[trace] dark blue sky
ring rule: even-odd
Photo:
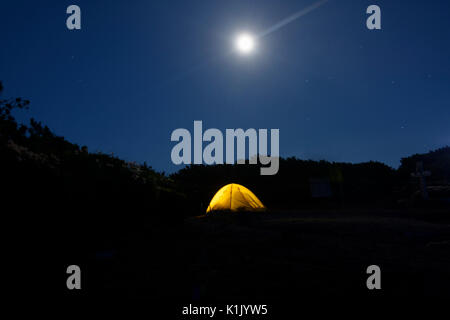
[[[232,46],[233,35],[242,30],[260,32],[315,1],[308,0],[286,1],[246,0],[118,1],[71,0],[39,1],[5,0],[0,3],[0,78],[4,83],[6,96],[20,96],[31,100],[31,110],[26,113],[46,124],[58,134],[93,151],[111,152],[129,161],[146,162],[158,170],[172,171],[170,133],[177,128],[186,128],[193,132],[193,120],[202,120],[205,128],[280,128],[280,155],[312,159],[355,162],[378,160],[397,167],[401,157],[423,152],[450,144],[450,1],[381,1],[331,0],[321,7],[263,38],[255,56],[245,58],[226,54]],[[82,31],[69,31],[66,27],[66,7],[71,4],[80,5],[82,12]],[[382,12],[382,31],[369,31],[366,27],[366,7],[372,4],[380,5]]]

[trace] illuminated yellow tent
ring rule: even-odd
[[[223,187],[215,194],[210,203],[207,209],[207,213],[215,211],[261,211],[266,209],[262,203],[250,190],[245,187],[241,185],[232,183],[227,185]]]

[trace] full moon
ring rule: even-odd
[[[254,50],[255,46],[255,40],[253,36],[247,33],[242,33],[236,37],[235,45],[238,52],[239,52],[246,55],[251,53]]]

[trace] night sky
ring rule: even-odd
[[[246,0],[132,1],[119,0],[97,1],[65,0],[43,1],[2,0],[0,4],[0,80],[4,82],[6,96],[20,96],[31,100],[31,110],[17,116],[21,119],[32,116],[72,142],[88,146],[90,151],[112,153],[128,161],[146,162],[157,170],[172,172],[178,168],[171,163],[170,152],[175,143],[169,141],[172,130],[184,127],[193,132],[193,120],[202,120],[204,129],[249,128],[280,128],[280,156],[295,156],[304,159],[356,162],[375,160],[397,167],[401,157],[424,152],[450,144],[450,1],[380,1],[332,0],[315,10],[261,39],[254,55],[245,57],[229,54],[235,34],[241,31],[261,32],[314,2],[310,0],[286,1]],[[382,31],[366,29],[366,8],[372,4],[380,5],[382,15]],[[66,28],[66,8],[73,3],[81,7],[82,30],[71,31]]]

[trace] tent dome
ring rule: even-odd
[[[267,209],[262,203],[250,190],[245,187],[241,185],[232,183],[225,186],[218,190],[212,199],[207,209],[207,213],[215,211],[259,211]]]

